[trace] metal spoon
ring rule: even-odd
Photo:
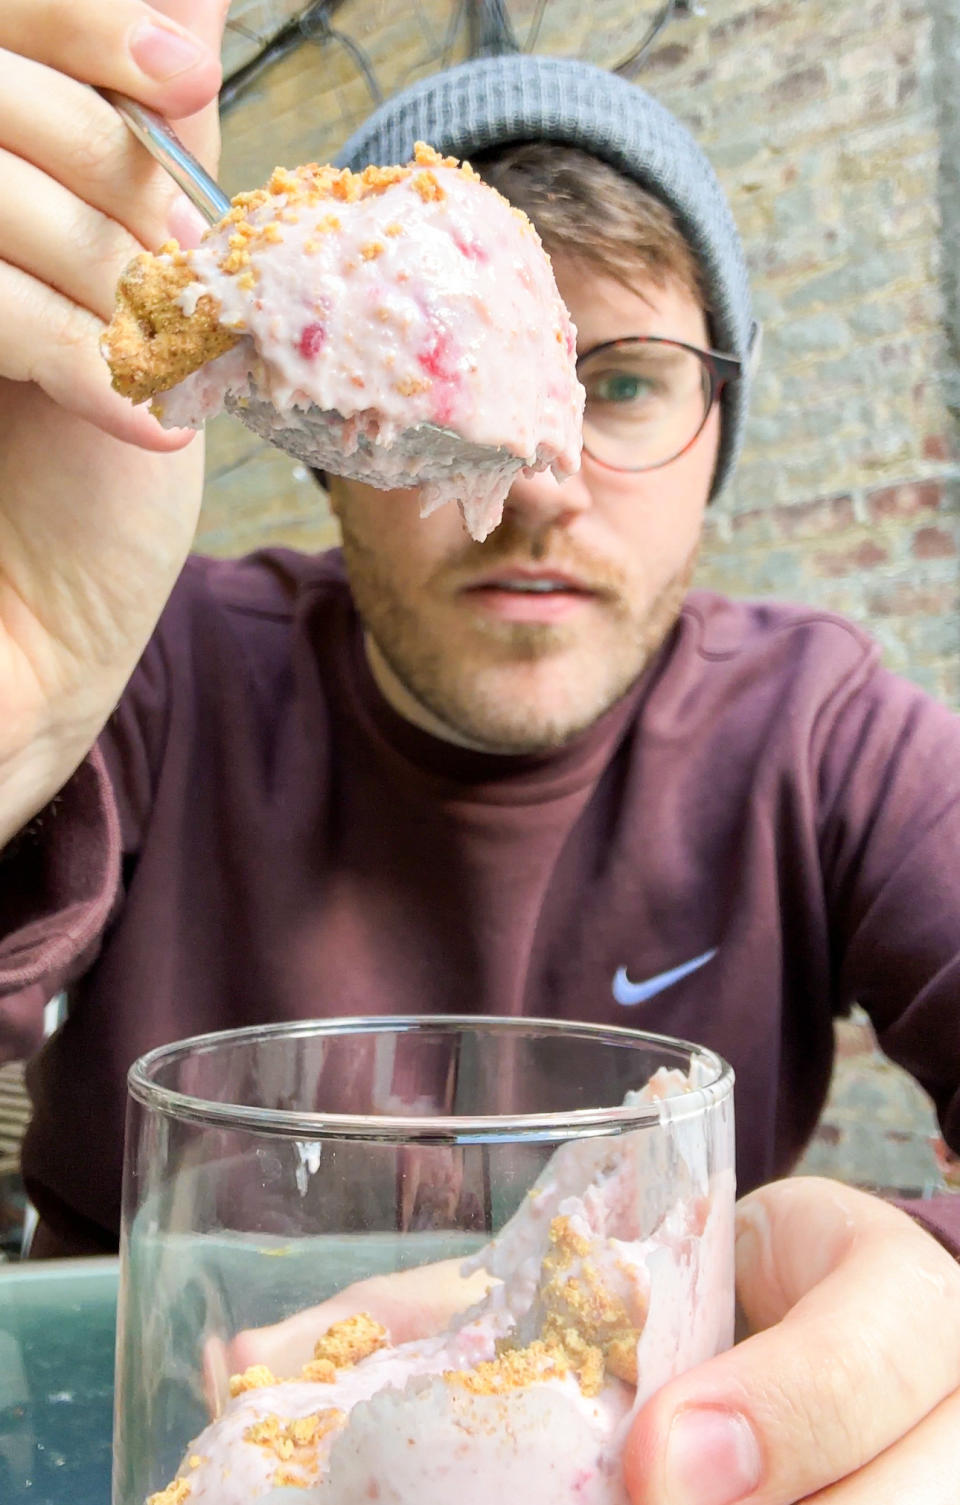
[[[177,183],[191,202],[211,225],[216,223],[230,211],[232,202],[180,140],[168,122],[154,111],[121,93],[104,88],[99,91],[118,113],[132,133]]]
[[[338,441],[343,419],[312,404],[301,412],[297,425],[282,425],[273,406],[254,392],[242,398],[227,396],[226,408],[266,440],[310,465],[378,485],[378,451],[386,460],[379,485],[414,487],[451,476],[451,472],[503,470],[504,466],[519,469],[522,462],[505,449],[468,442],[454,431],[425,422],[406,430],[388,447],[362,439],[353,455],[342,455]],[[104,88],[97,91],[110,103],[139,142],[170,175],[209,224],[215,224],[231,210],[231,200],[183,144],[168,122],[154,111],[119,92]]]

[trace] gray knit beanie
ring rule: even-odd
[[[666,204],[673,212],[702,269],[709,305],[713,342],[718,349],[744,361],[744,376],[723,388],[720,450],[711,495],[715,497],[735,466],[748,399],[749,359],[755,336],[744,253],[727,203],[710,163],[684,126],[646,92],[618,76],[579,60],[510,54],[465,63],[422,80],[388,100],[352,135],[338,155],[338,164],[358,170],[369,163],[387,164],[409,160],[417,139],[464,160],[482,149],[523,141],[544,140],[574,145],[610,163]]]

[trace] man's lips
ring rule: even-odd
[[[567,571],[538,566],[495,568],[465,583],[460,589],[460,594],[485,615],[508,621],[528,621],[553,622],[565,619],[599,598],[601,593]]]

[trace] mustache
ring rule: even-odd
[[[500,525],[481,542],[467,541],[447,557],[436,573],[449,580],[450,573],[468,576],[497,567],[541,565],[547,560],[550,566],[569,573],[593,589],[605,594],[622,595],[627,587],[629,576],[608,557],[599,555],[571,541],[566,529],[548,526],[533,533],[506,512]]]

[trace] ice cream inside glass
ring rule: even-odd
[[[733,1334],[733,1073],[717,1055],[688,1043],[622,1029],[522,1019],[380,1017],[248,1028],[161,1047],[131,1068],[124,1176],[113,1505],[448,1505],[488,1505],[502,1498],[538,1505],[628,1505],[620,1464],[633,1413],[663,1382],[730,1345]]]

